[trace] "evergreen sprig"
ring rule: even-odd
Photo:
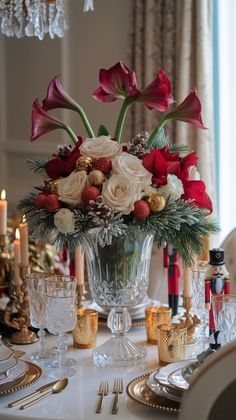
[[[28,159],[27,160],[27,164],[30,170],[34,171],[32,172],[38,173],[45,178],[46,177],[48,177],[45,171],[45,165],[48,161],[49,160],[47,157],[38,155],[39,156],[34,156]]]

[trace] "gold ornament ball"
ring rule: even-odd
[[[89,184],[92,185],[98,186],[102,185],[105,179],[105,177],[101,170],[94,170],[89,173],[88,178]]]
[[[58,184],[57,186],[58,180],[54,180],[50,182],[50,189],[51,193],[58,194]]]
[[[81,156],[77,159],[76,163],[76,167],[77,171],[79,171],[84,170],[88,172],[92,167],[93,165],[93,159],[87,156]]]
[[[148,198],[148,202],[152,211],[157,212],[163,210],[166,204],[166,201],[164,197],[157,194],[153,194]]]

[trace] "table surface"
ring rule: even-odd
[[[57,395],[50,395],[40,402],[24,411],[20,410],[18,406],[14,408],[8,408],[6,404],[32,392],[40,386],[53,380],[48,375],[48,368],[44,369],[43,363],[39,365],[43,368],[43,375],[40,380],[30,387],[23,390],[0,397],[0,420],[15,420],[19,418],[28,419],[45,419],[52,420],[56,419],[73,420],[98,420],[99,416],[106,420],[111,417],[111,409],[114,396],[110,393],[104,400],[103,410],[101,414],[96,414],[97,393],[99,386],[101,380],[108,380],[110,391],[115,377],[122,377],[124,382],[124,390],[123,394],[119,396],[119,410],[116,416],[117,420],[126,418],[133,419],[150,419],[161,420],[173,418],[173,414],[163,413],[156,409],[147,408],[130,399],[125,390],[128,383],[133,379],[147,372],[155,371],[158,367],[157,350],[157,345],[147,345],[146,340],[145,327],[137,327],[131,329],[128,334],[131,339],[138,344],[146,346],[147,352],[146,359],[137,365],[122,367],[117,367],[111,366],[103,368],[94,366],[92,359],[92,349],[85,350],[77,349],[72,346],[72,335],[68,333],[68,355],[77,360],[77,372],[76,377],[70,379],[67,388],[61,393]],[[29,355],[37,350],[37,344],[22,346],[14,345],[14,349],[27,352],[21,359],[30,360]],[[99,329],[96,345],[99,345],[109,338],[110,332],[105,326]],[[55,341],[55,337],[47,336],[47,348],[53,348]]]

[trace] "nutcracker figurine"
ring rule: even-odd
[[[173,316],[177,315],[178,311],[179,291],[179,281],[180,273],[178,259],[178,253],[177,251],[172,244],[168,244],[166,248],[164,248],[164,267],[168,267],[168,300],[169,306],[172,310],[172,316]]]
[[[209,311],[209,325],[210,333],[214,332],[215,328],[214,327],[214,322],[213,313],[211,305],[211,294],[215,295],[228,294],[230,293],[230,282],[229,275],[226,269],[224,259],[224,250],[222,249],[216,248],[209,251],[210,255],[210,259],[209,264],[207,271],[207,276],[205,280],[205,299],[206,307]]]

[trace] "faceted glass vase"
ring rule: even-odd
[[[132,307],[141,303],[147,293],[149,278],[149,269],[153,238],[153,234],[146,234],[136,227],[128,230],[127,234],[117,238],[113,239],[111,245],[102,247],[93,236],[88,235],[84,243],[88,273],[88,280],[91,294],[95,302],[100,306],[106,310],[110,310],[107,321],[107,324],[112,333],[111,338],[93,351],[93,361],[97,366],[118,365],[133,363],[137,360],[142,359],[146,354],[145,349],[135,344],[127,337],[127,333],[132,323],[128,308]]]

